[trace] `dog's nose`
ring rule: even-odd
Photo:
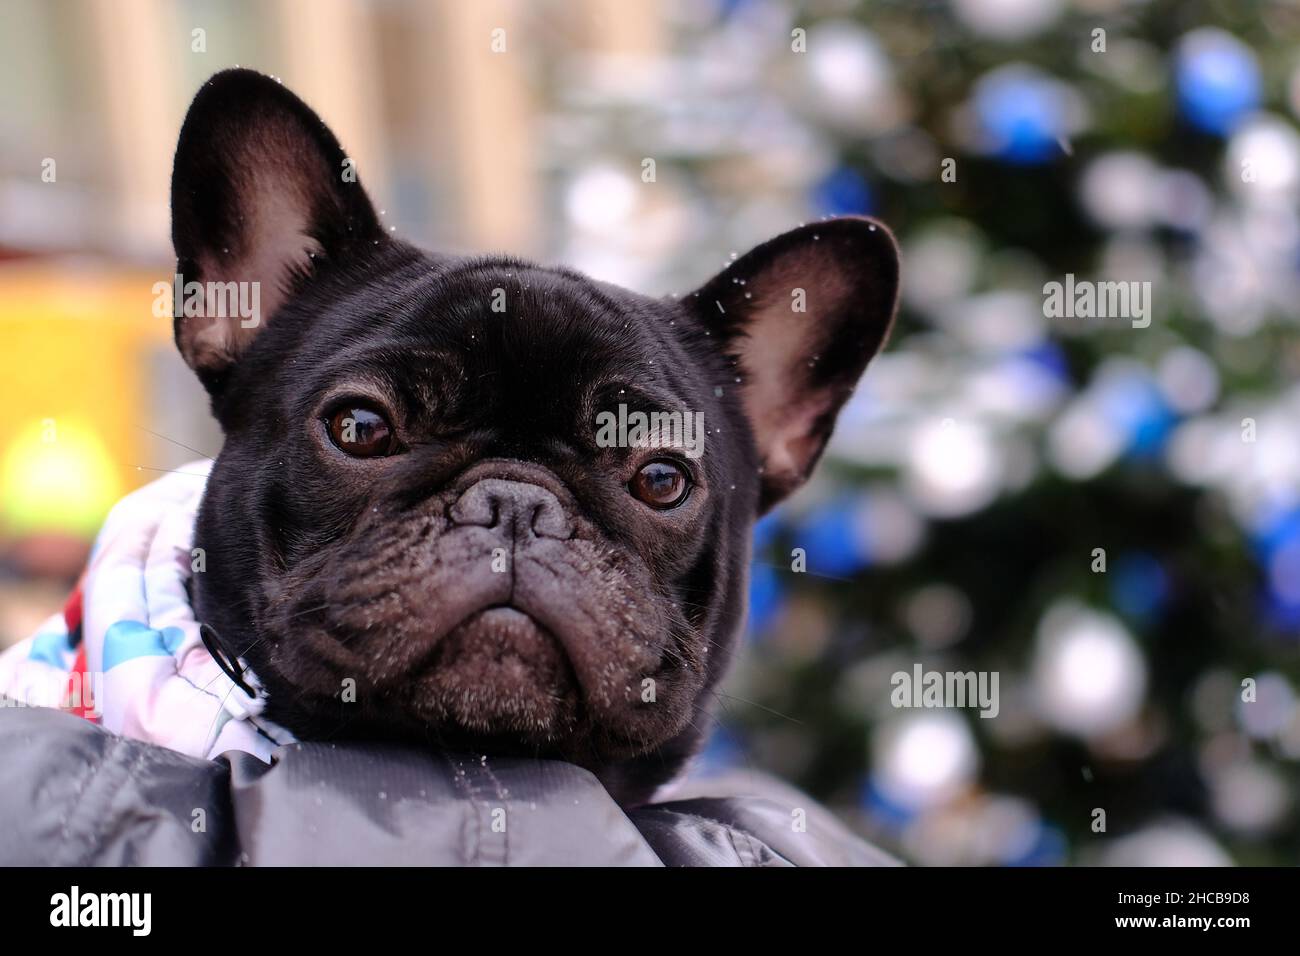
[[[572,536],[572,525],[555,495],[539,485],[496,478],[484,478],[465,490],[449,511],[450,518],[456,525],[470,525],[490,528],[499,527],[515,541],[530,537],[566,539]]]

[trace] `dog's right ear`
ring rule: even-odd
[[[172,233],[178,272],[186,286],[195,281],[218,292],[206,296],[203,310],[177,307],[173,330],[179,351],[215,400],[231,366],[289,296],[318,271],[385,238],[375,211],[336,138],[310,108],[276,81],[254,71],[239,69],[217,73],[200,89],[190,107],[180,133],[172,179]],[[250,316],[210,305],[224,296],[227,301],[256,302],[258,314]],[[243,294],[242,300],[230,300],[229,291]]]

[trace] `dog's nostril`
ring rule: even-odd
[[[533,534],[539,537],[547,537],[564,539],[572,536],[572,525],[557,500],[552,498],[537,505],[530,516],[529,528]]]

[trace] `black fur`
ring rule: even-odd
[[[798,484],[821,453],[838,409],[887,333],[897,292],[897,259],[888,231],[866,220],[836,220],[803,227],[757,248],[692,295],[659,301],[576,274],[500,256],[466,259],[426,253],[385,235],[360,185],[339,178],[343,151],[315,114],[278,84],[249,70],[218,73],[199,93],[182,130],[173,180],[174,243],[185,280],[252,276],[279,283],[272,310],[254,330],[222,332],[221,319],[177,318],[177,343],[208,389],[227,439],[211,475],[196,531],[208,568],[193,581],[196,612],[249,665],[268,691],[268,715],[304,737],[401,737],[487,753],[532,753],[571,760],[594,770],[621,799],[635,803],[678,770],[709,730],[709,702],[743,625],[751,525],[760,512]],[[629,494],[627,483],[647,456],[642,450],[596,447],[595,415],[624,402],[633,409],[702,411],[707,433],[702,457],[683,463],[697,483],[681,507],[656,512]],[[340,399],[362,397],[390,412],[405,450],[389,458],[351,459],[329,441],[324,418]],[[484,487],[525,488],[563,512],[564,533],[541,535],[491,519],[456,523],[457,509]],[[279,219],[298,223],[302,255],[267,272],[266,222],[256,217],[271,196]],[[801,409],[805,427],[783,455],[767,455],[764,422],[783,423],[784,408]],[[769,328],[795,344],[777,368],[755,352]],[[810,311],[787,316],[790,288],[808,285]],[[489,567],[497,546],[511,552],[506,576]],[[491,311],[497,289],[504,290],[505,313]],[[643,701],[646,677],[654,680],[654,701]],[[782,399],[755,409],[762,393]]]

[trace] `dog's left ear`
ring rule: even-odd
[[[844,217],[802,226],[756,247],[709,281],[688,300],[729,355],[738,360],[746,410],[762,461],[760,509],[765,511],[804,482],[826,446],[838,413],[869,362],[885,342],[896,310],[899,270],[897,247],[890,232],[882,224],[866,218]]]
[[[335,136],[306,104],[275,80],[251,70],[237,69],[216,73],[198,92],[183,123],[174,163],[171,194],[173,242],[183,283],[257,283],[259,314],[251,319],[226,313],[187,315],[178,309],[174,332],[180,352],[216,400],[227,371],[289,296],[313,275],[386,240],[374,209]]]

